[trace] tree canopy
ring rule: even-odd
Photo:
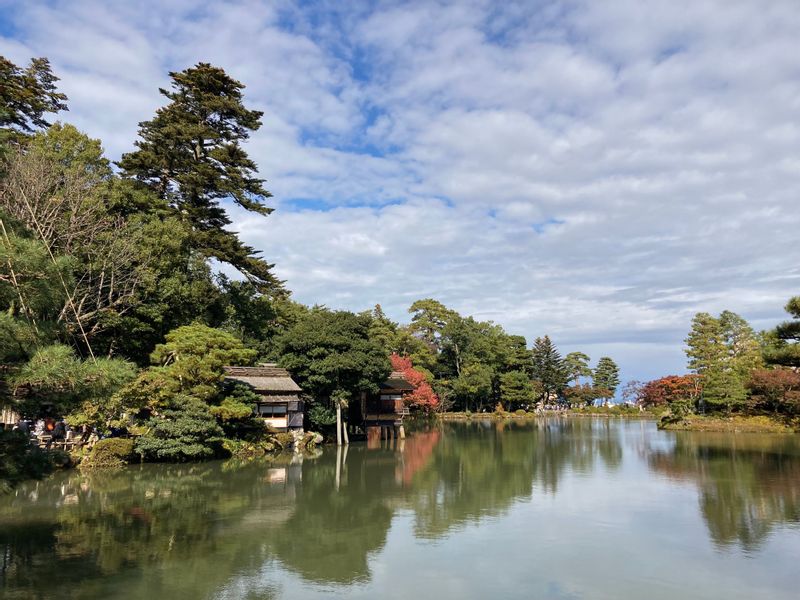
[[[265,292],[277,292],[283,285],[272,273],[272,265],[263,260],[253,248],[243,244],[236,234],[226,229],[231,222],[219,200],[229,198],[244,209],[267,215],[273,210],[264,204],[271,195],[263,186],[263,180],[256,176],[256,165],[240,145],[249,138],[250,133],[260,128],[262,112],[246,108],[243,102],[244,85],[227,75],[224,70],[206,63],[200,63],[181,72],[171,72],[172,90],[159,89],[170,102],[158,110],[154,118],[140,123],[137,149],[124,155],[119,163],[124,174],[141,182],[167,202],[177,216],[191,226],[191,246],[206,256],[232,265]]]

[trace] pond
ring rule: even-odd
[[[112,473],[63,472],[43,482],[30,482],[0,500],[0,595],[4,598],[379,598],[703,599],[797,598],[800,535],[800,436],[659,432],[652,421],[562,418],[524,422],[448,423],[412,432],[405,441],[384,441],[378,449],[355,443],[345,451],[328,446],[316,457],[282,456],[269,461],[136,466]]]

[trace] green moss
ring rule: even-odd
[[[232,439],[225,439],[222,444],[224,449],[232,458],[243,459],[249,459],[262,457],[274,451],[276,448],[275,444],[267,440],[255,441],[236,440]]]
[[[134,444],[134,440],[130,438],[107,438],[97,442],[88,456],[81,461],[80,466],[81,469],[101,468],[119,468],[135,460]]]

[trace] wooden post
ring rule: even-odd
[[[336,406],[336,418],[337,420],[336,424],[336,428],[337,446],[341,446],[342,444],[341,428],[342,424],[341,415],[341,407],[337,399]]]
[[[403,440],[406,437],[405,434],[404,426],[401,424],[399,428],[398,435],[399,433],[399,439]]]

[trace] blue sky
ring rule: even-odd
[[[581,349],[596,359],[606,353],[620,362],[625,380],[684,371],[682,343],[694,312],[734,310],[762,329],[782,319],[785,300],[800,292],[800,254],[797,247],[800,182],[800,15],[796,0],[640,0],[540,2],[315,2],[263,1],[198,2],[0,1],[0,53],[21,64],[33,56],[49,56],[71,102],[64,118],[102,141],[112,159],[131,148],[138,124],[163,103],[156,89],[169,83],[166,73],[204,60],[219,65],[246,84],[246,101],[265,112],[264,124],[246,147],[267,180],[276,212],[266,218],[231,209],[235,228],[273,263],[299,301],[357,310],[379,303],[396,319],[406,320],[406,307],[417,298],[434,297],[465,314],[493,320],[530,339],[548,332],[564,352]]]

